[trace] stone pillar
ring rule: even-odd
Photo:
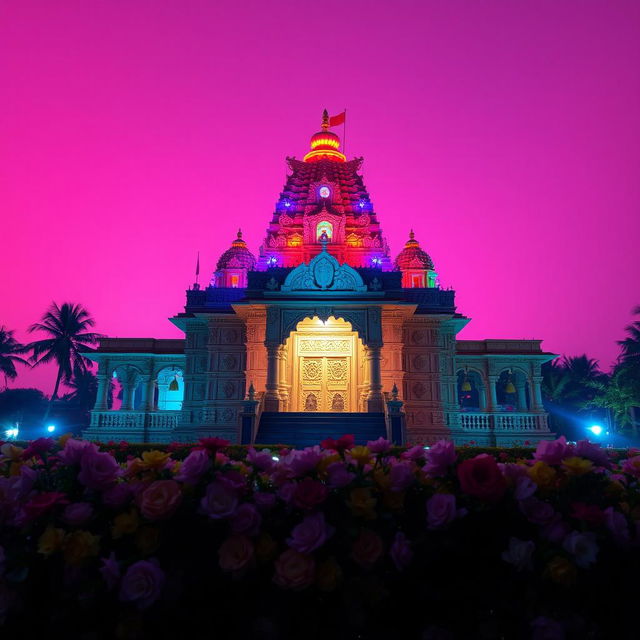
[[[94,410],[100,411],[104,411],[108,409],[107,396],[108,391],[109,387],[109,378],[106,373],[102,374],[99,373],[97,376],[97,385],[98,383],[96,401],[94,408]]]
[[[145,400],[144,404],[146,411],[156,411],[155,396],[155,386],[156,382],[153,375],[149,375],[148,379],[145,385]]]
[[[121,410],[129,411],[133,409],[134,393],[135,387],[135,383],[128,380],[124,380],[126,381],[122,381],[122,401]]]
[[[278,370],[280,344],[269,344],[267,347],[267,372],[266,389],[264,401],[264,411],[276,412],[280,410],[280,401],[278,393],[278,387],[279,375]]]
[[[369,345],[367,355],[369,362],[370,377],[369,392],[367,400],[368,412],[380,412],[384,411],[384,400],[382,392],[381,365],[381,347],[378,345]]]
[[[543,376],[535,376],[532,378],[533,384],[533,410],[538,411],[543,411],[544,409],[541,388],[541,384],[543,380]]]
[[[161,405],[161,401],[166,401],[166,399],[169,383],[164,382],[166,383],[158,383],[158,407],[162,406]]]
[[[490,398],[489,411],[496,411],[498,406],[496,385],[499,378],[499,376],[495,375],[489,375],[488,378],[489,384]]]
[[[481,411],[487,411],[487,396],[485,387],[483,385],[478,388],[479,402],[479,406]]]
[[[281,411],[287,411],[289,403],[289,386],[287,382],[287,372],[288,354],[286,346],[280,346],[277,356],[278,362],[278,392],[281,402]]]
[[[526,387],[524,382],[520,382],[516,384],[517,398],[517,410],[520,412],[527,412],[528,408],[527,409]]]

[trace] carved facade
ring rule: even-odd
[[[340,142],[323,118],[323,130],[311,138],[311,150],[303,160],[289,159],[289,174],[256,259],[247,247],[240,233],[220,259],[209,287],[189,289],[185,309],[171,320],[185,333],[185,341],[107,340],[90,356],[99,363],[99,393],[88,436],[93,438],[159,441],[190,441],[213,435],[236,441],[254,439],[262,413],[300,413],[299,429],[304,429],[305,417],[315,414],[389,413],[391,407],[404,421],[403,441],[429,443],[444,437],[482,444],[503,444],[538,440],[549,435],[540,393],[540,365],[554,356],[541,350],[539,341],[459,341],[455,336],[470,321],[455,308],[455,292],[439,288],[433,262],[412,234],[394,261],[360,173],[362,158],[349,161],[338,151]],[[106,389],[112,379],[120,388],[116,410],[107,408]],[[255,428],[242,431],[249,415]]]

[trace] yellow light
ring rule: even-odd
[[[302,159],[306,162],[313,158],[324,156],[337,159],[337,160],[342,162],[346,162],[346,156],[338,151],[328,150],[317,150],[307,153]]]
[[[339,149],[339,142],[334,139],[316,139],[311,142],[311,148],[314,149],[321,145],[334,147],[335,149]]]

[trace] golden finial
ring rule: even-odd
[[[323,112],[322,118],[322,122],[321,126],[324,131],[327,131],[329,128],[329,115],[327,109],[324,109]]]

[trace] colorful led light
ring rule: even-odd
[[[339,142],[337,139],[325,138],[327,139],[316,139],[312,140],[311,144],[311,148],[314,149],[319,146],[329,146],[338,149],[339,147]]]
[[[334,161],[346,162],[346,156],[340,152],[327,149],[328,150],[319,150],[311,151],[304,156],[303,161],[307,162],[311,160],[318,159],[322,159],[323,156]]]

